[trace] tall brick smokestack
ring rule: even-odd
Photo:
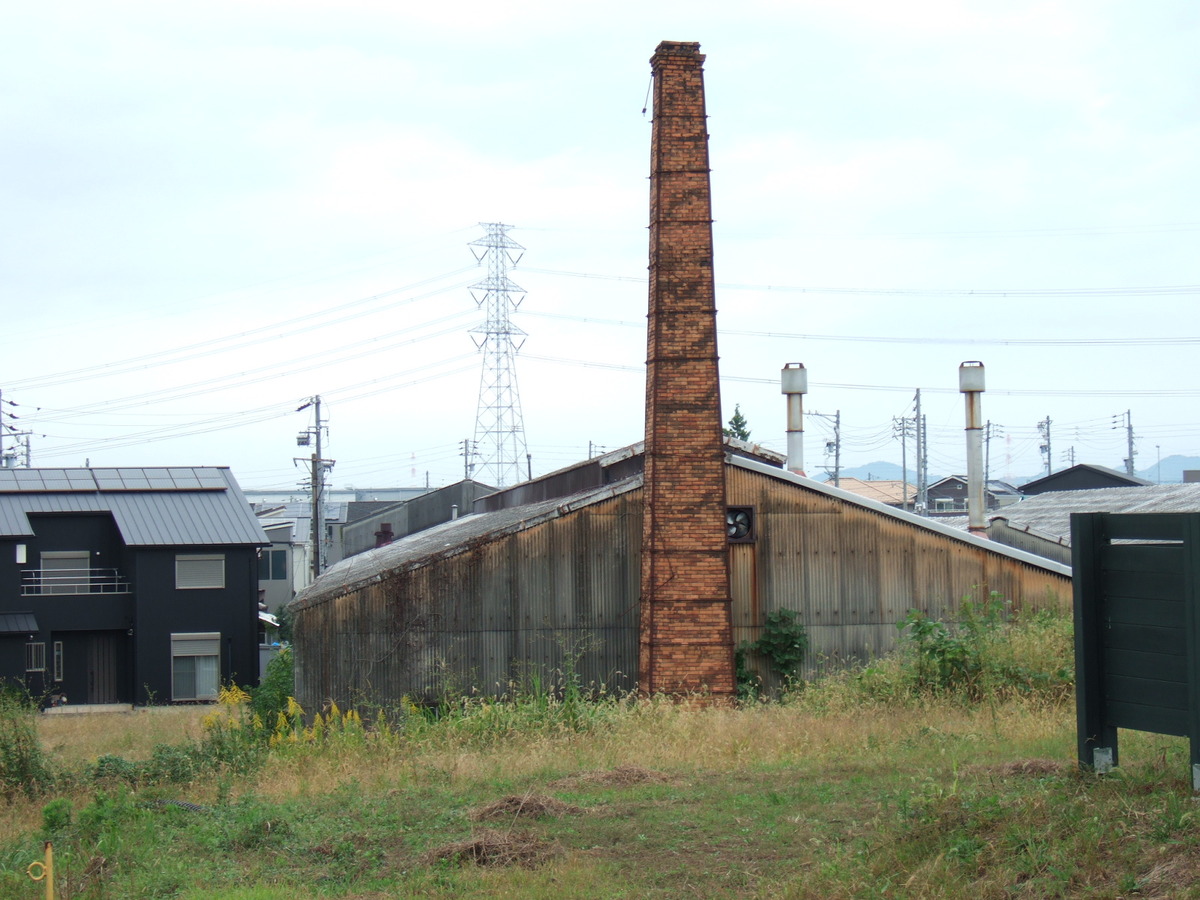
[[[643,547],[641,583],[639,683],[644,693],[704,691],[716,697],[732,697],[735,691],[725,512],[725,481],[718,373],[711,203],[702,56],[697,43],[662,42],[651,60],[654,86],[650,207],[649,293]]]

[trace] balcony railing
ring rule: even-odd
[[[21,594],[25,596],[32,595],[73,595],[130,593],[129,582],[114,568],[53,568],[24,570],[22,574]]]

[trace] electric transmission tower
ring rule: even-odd
[[[482,265],[486,261],[488,273],[486,278],[470,287],[473,298],[485,312],[485,324],[471,330],[472,338],[483,357],[474,440],[475,451],[478,457],[477,478],[498,487],[504,487],[523,480],[521,462],[529,462],[515,370],[515,357],[527,334],[510,322],[510,311],[518,308],[526,292],[507,277],[508,270],[519,262],[525,248],[507,236],[511,226],[495,223],[480,223],[487,235],[469,244],[476,259]]]

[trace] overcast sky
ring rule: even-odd
[[[302,478],[295,435],[313,424],[305,399],[323,397],[334,486],[445,485],[462,477],[461,441],[474,435],[481,362],[468,332],[483,321],[467,286],[485,277],[466,245],[484,234],[478,222],[506,222],[527,252],[509,277],[528,292],[513,321],[528,333],[516,367],[534,474],[640,439],[643,424],[649,152],[648,60],[660,40],[700,41],[706,62],[724,418],[740,403],[756,441],[785,449],[780,367],[802,361],[810,372],[806,409],[842,417],[843,465],[901,459],[892,421],[913,414],[914,389],[921,387],[932,475],[965,471],[958,364],[979,359],[988,367],[983,416],[999,426],[990,453],[993,478],[1044,472],[1038,423],[1049,418],[1053,468],[1075,461],[1122,467],[1129,410],[1141,470],[1173,454],[1200,455],[1197,398],[1200,106],[1197,89],[1200,6],[1192,0],[1037,2],[611,2],[604,4],[347,2],[67,2],[5,5],[0,15],[0,286],[6,295],[0,381],[7,424],[30,432],[33,465],[228,465],[245,488],[291,488]],[[806,467],[819,472],[831,421],[809,417]]]

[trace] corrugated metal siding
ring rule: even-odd
[[[731,546],[731,589],[736,643],[757,639],[765,614],[780,608],[796,609],[811,638],[807,674],[817,671],[824,661],[839,664],[867,660],[895,646],[897,625],[913,607],[939,618],[953,612],[964,596],[981,597],[994,590],[1015,604],[1070,603],[1071,579],[859,505],[850,504],[767,475],[733,466],[727,468],[727,498],[729,505],[756,507],[758,541],[753,545]],[[757,570],[743,556],[748,548],[753,548]]]
[[[1072,550],[1069,543],[1020,528],[1014,528],[1002,519],[994,519],[989,523],[987,531],[989,538],[1002,544],[1034,553],[1064,564],[1070,565],[1072,560]]]
[[[432,700],[447,691],[476,689],[493,695],[557,682],[563,675],[567,657],[578,657],[577,673],[582,685],[632,687],[637,673],[637,603],[640,574],[640,492],[634,491],[475,546],[463,552],[296,609],[297,699],[310,710],[332,698],[339,703],[393,703],[405,695]]]
[[[553,505],[495,513],[408,539],[414,546],[373,551],[348,561],[296,604],[297,695],[309,710],[327,701],[394,703],[404,694],[431,699],[450,689],[504,693],[538,675],[544,683],[563,667],[564,655],[580,653],[578,672],[583,684],[632,687],[636,677],[642,493],[634,489],[552,513]],[[936,528],[909,521],[771,474],[731,465],[727,470],[728,504],[756,508],[758,540],[729,546],[735,645],[758,638],[765,613],[781,608],[796,609],[811,638],[809,676],[824,666],[867,660],[893,647],[899,621],[914,607],[940,617],[955,609],[964,595],[997,591],[1016,604],[1070,602],[1070,578]],[[432,552],[445,545],[447,556]]]

